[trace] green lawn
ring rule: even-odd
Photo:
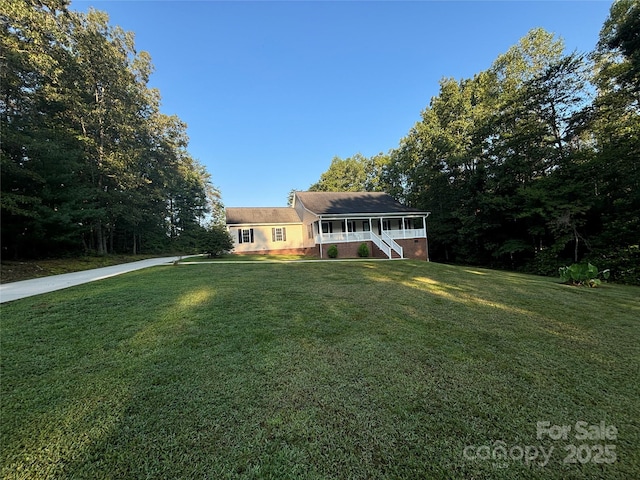
[[[1,478],[111,478],[116,479],[239,478],[308,479],[443,478],[640,479],[640,288],[609,285],[594,289],[565,286],[547,278],[413,261],[375,262],[327,262],[319,263],[209,264],[156,267],[53,293],[2,305],[1,360]],[[576,439],[575,422],[616,427],[616,438]],[[572,428],[566,439],[536,438],[537,421]],[[507,459],[491,459],[498,446],[507,447]],[[541,447],[552,455],[544,467]]]
[[[184,257],[181,262],[226,262],[230,261],[239,262],[254,262],[258,261],[273,262],[279,262],[299,260],[313,260],[318,258],[316,257],[291,254],[285,255],[263,254],[227,254],[220,257],[211,258],[206,255],[189,257]]]

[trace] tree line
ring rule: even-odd
[[[613,3],[594,52],[566,54],[563,42],[544,30],[535,28],[485,70],[467,79],[442,78],[438,95],[431,99],[420,119],[392,151],[369,158],[359,155],[345,159],[336,158],[311,190],[384,190],[411,206],[433,212],[429,218],[430,252],[434,260],[463,263],[557,275],[559,266],[586,260],[610,270],[617,281],[640,284],[640,25],[640,3],[636,0],[619,0]]]
[[[0,129],[2,232],[2,256],[11,258],[40,257],[74,252],[123,253],[182,251],[197,247],[206,233],[205,222],[219,217],[221,208],[220,197],[204,167],[188,153],[187,126],[177,117],[160,113],[160,92],[147,86],[153,67],[149,54],[135,49],[133,34],[111,25],[107,14],[92,9],[87,14],[69,10],[69,0],[0,0]]]

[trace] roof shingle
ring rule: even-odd
[[[226,224],[277,224],[300,223],[301,221],[297,213],[293,208],[287,207],[229,207],[225,209],[226,215]]]
[[[405,213],[409,212],[416,213],[420,212],[419,210],[406,206],[398,202],[387,193],[379,192],[296,192],[298,200],[301,201],[305,208],[318,215],[343,214],[356,214]]]

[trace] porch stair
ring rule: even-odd
[[[381,236],[376,235],[374,232],[370,232],[372,242],[390,259],[397,258],[404,259],[402,247],[383,231]]]

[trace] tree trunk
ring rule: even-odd
[[[98,255],[102,255],[106,253],[105,250],[105,241],[103,233],[101,221],[99,219],[96,223],[95,227],[96,249]]]
[[[81,236],[84,253],[87,254],[89,251],[90,250],[88,245],[87,245],[85,233],[82,233]]]

